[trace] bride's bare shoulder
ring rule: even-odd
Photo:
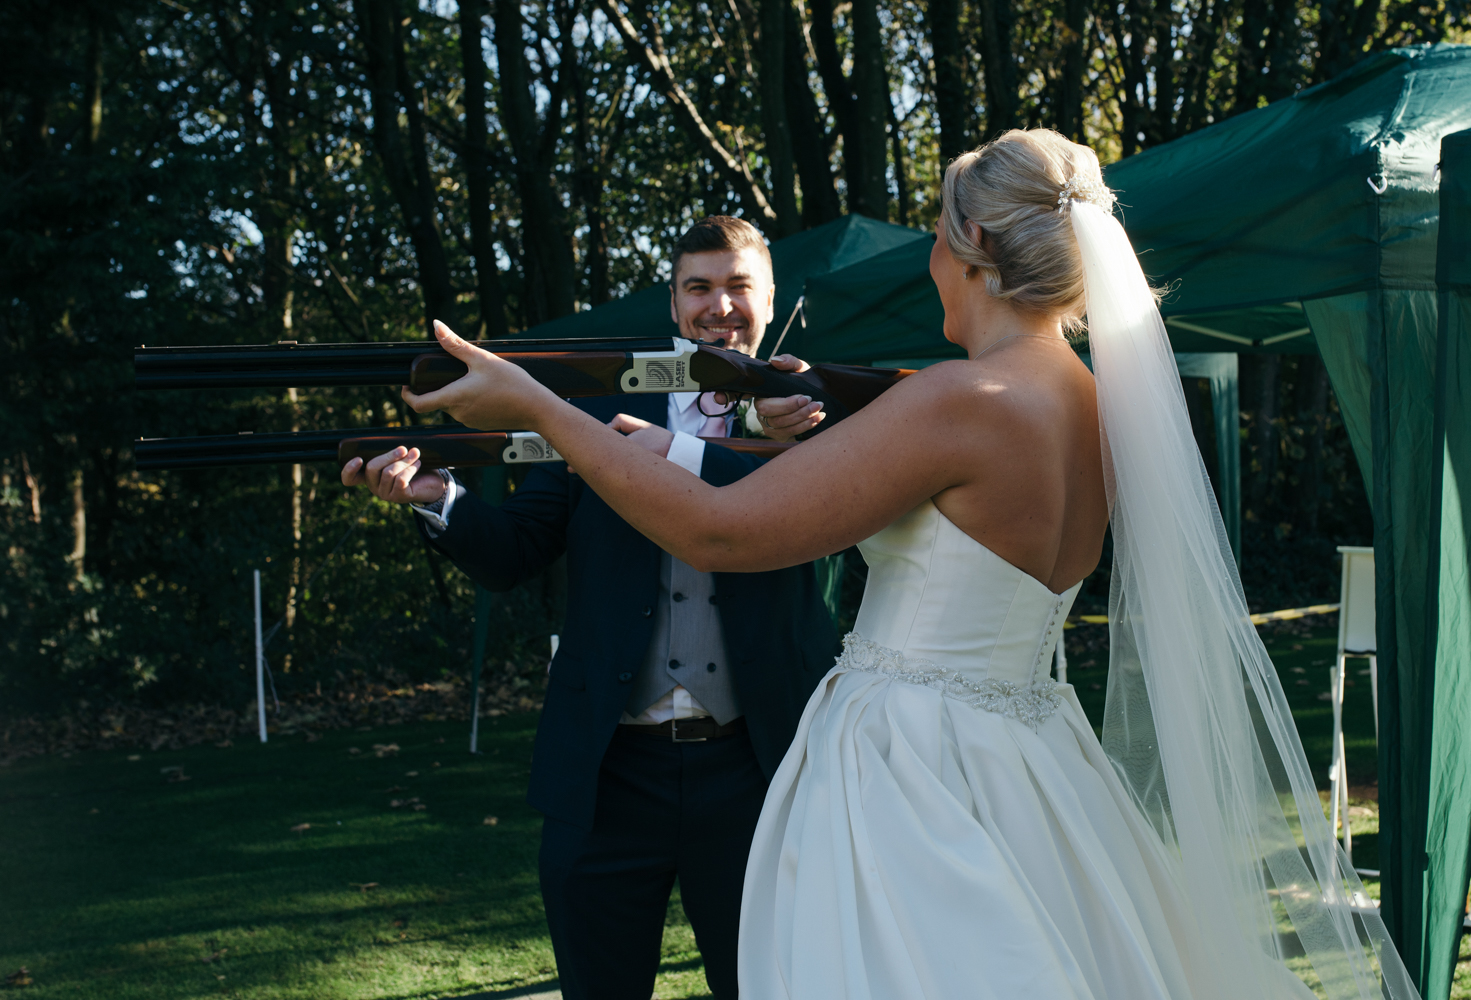
[[[1030,364],[953,360],[932,365],[903,380],[898,395],[908,406],[921,407],[950,421],[1014,430],[1029,426],[1043,426],[1056,417],[1060,382],[1055,374],[1041,370]]]

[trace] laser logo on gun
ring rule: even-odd
[[[621,391],[632,393],[645,392],[665,392],[692,390],[700,388],[690,377],[687,361],[683,357],[671,358],[643,358],[635,356],[620,378]]]

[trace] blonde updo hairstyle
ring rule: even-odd
[[[1112,196],[1103,184],[1098,159],[1091,149],[1072,142],[1054,130],[1040,129],[1011,130],[951,162],[944,175],[941,217],[949,252],[969,270],[980,274],[991,297],[1012,302],[1018,309],[1062,317],[1065,331],[1080,329],[1085,306],[1085,287],[1082,262],[1070,218],[1071,194],[1111,209]],[[978,224],[981,233],[967,232],[966,221]]]

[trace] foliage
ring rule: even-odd
[[[1009,125],[1054,125],[1115,159],[1327,78],[1375,48],[1459,37],[1466,0],[1115,0],[899,0],[703,0],[337,1],[255,4],[238,0],[82,0],[71,5],[18,0],[0,7],[0,406],[0,526],[8,561],[0,589],[0,695],[10,707],[54,707],[83,697],[244,701],[249,695],[251,568],[262,569],[267,625],[290,608],[288,625],[270,649],[283,687],[305,689],[355,670],[398,670],[417,682],[465,672],[472,592],[466,580],[429,559],[404,514],[342,492],[325,467],[140,475],[130,469],[133,437],[412,422],[386,389],[139,394],[130,390],[130,349],[138,345],[423,338],[430,317],[486,335],[522,329],[660,280],[672,237],[700,214],[742,213],[775,237],[854,211],[922,227],[934,220],[936,182],[945,159]],[[558,627],[556,572],[497,605],[492,659],[520,657]],[[1300,415],[1280,418],[1288,477]],[[1266,499],[1255,525],[1285,523]],[[1324,437],[1328,467],[1348,453]]]

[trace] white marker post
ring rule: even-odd
[[[254,572],[254,610],[256,665],[256,684],[260,742],[267,742],[266,712],[264,702],[264,655],[262,633],[260,580],[260,572],[257,568]]]

